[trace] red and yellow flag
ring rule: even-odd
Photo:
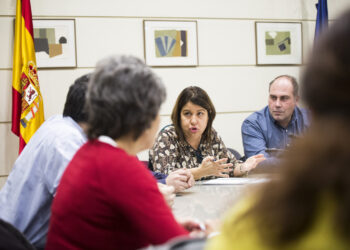
[[[12,132],[20,138],[19,152],[21,152],[32,136],[44,121],[43,99],[41,95],[38,79],[34,45],[33,28],[30,0],[17,0],[15,31],[15,38],[13,62],[12,96]]]

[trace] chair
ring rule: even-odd
[[[153,171],[153,166],[151,162],[149,161],[140,161],[151,171]]]
[[[235,157],[237,160],[243,160],[241,159],[245,157],[242,157],[240,153],[234,149],[232,148],[227,148]]]
[[[0,219],[0,249],[6,249],[27,250],[35,250],[34,246],[26,239],[24,235],[13,226],[10,224]]]

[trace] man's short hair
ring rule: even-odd
[[[269,84],[269,92],[271,87],[271,86],[277,79],[282,78],[286,78],[290,80],[292,84],[293,88],[293,95],[294,97],[298,97],[299,95],[299,86],[297,81],[295,77],[288,75],[280,75],[278,76],[272,80]]]
[[[78,123],[81,122],[87,122],[87,116],[88,118],[87,112],[84,107],[85,105],[86,94],[90,77],[90,74],[86,74],[75,80],[75,81],[70,87],[67,95],[63,113],[63,117],[67,116],[71,117],[74,121]]]

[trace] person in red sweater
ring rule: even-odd
[[[190,230],[196,232],[200,230],[198,224],[192,221],[183,222],[181,226],[175,219],[159,190],[156,181],[151,174],[136,157],[137,153],[152,146],[160,122],[159,111],[160,107],[165,99],[165,88],[159,78],[140,60],[134,57],[120,56],[106,58],[98,63],[97,67],[90,80],[86,103],[86,107],[88,111],[88,128],[87,133],[89,141],[81,147],[71,161],[62,177],[53,203],[46,249],[137,249],[151,244],[157,245],[179,236],[187,236]]]

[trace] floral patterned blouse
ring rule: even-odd
[[[197,151],[193,148],[185,141],[179,141],[177,134],[173,125],[168,125],[160,131],[153,147],[149,152],[149,160],[153,167],[153,171],[168,174],[171,172],[181,168],[185,168],[189,169],[198,167],[204,158],[211,155],[217,159],[228,158],[227,162],[231,162],[235,168],[239,162],[229,150],[228,151],[221,138],[213,128],[212,131],[212,141],[211,145],[205,144],[201,142]],[[233,175],[233,171],[230,174],[231,177]]]

